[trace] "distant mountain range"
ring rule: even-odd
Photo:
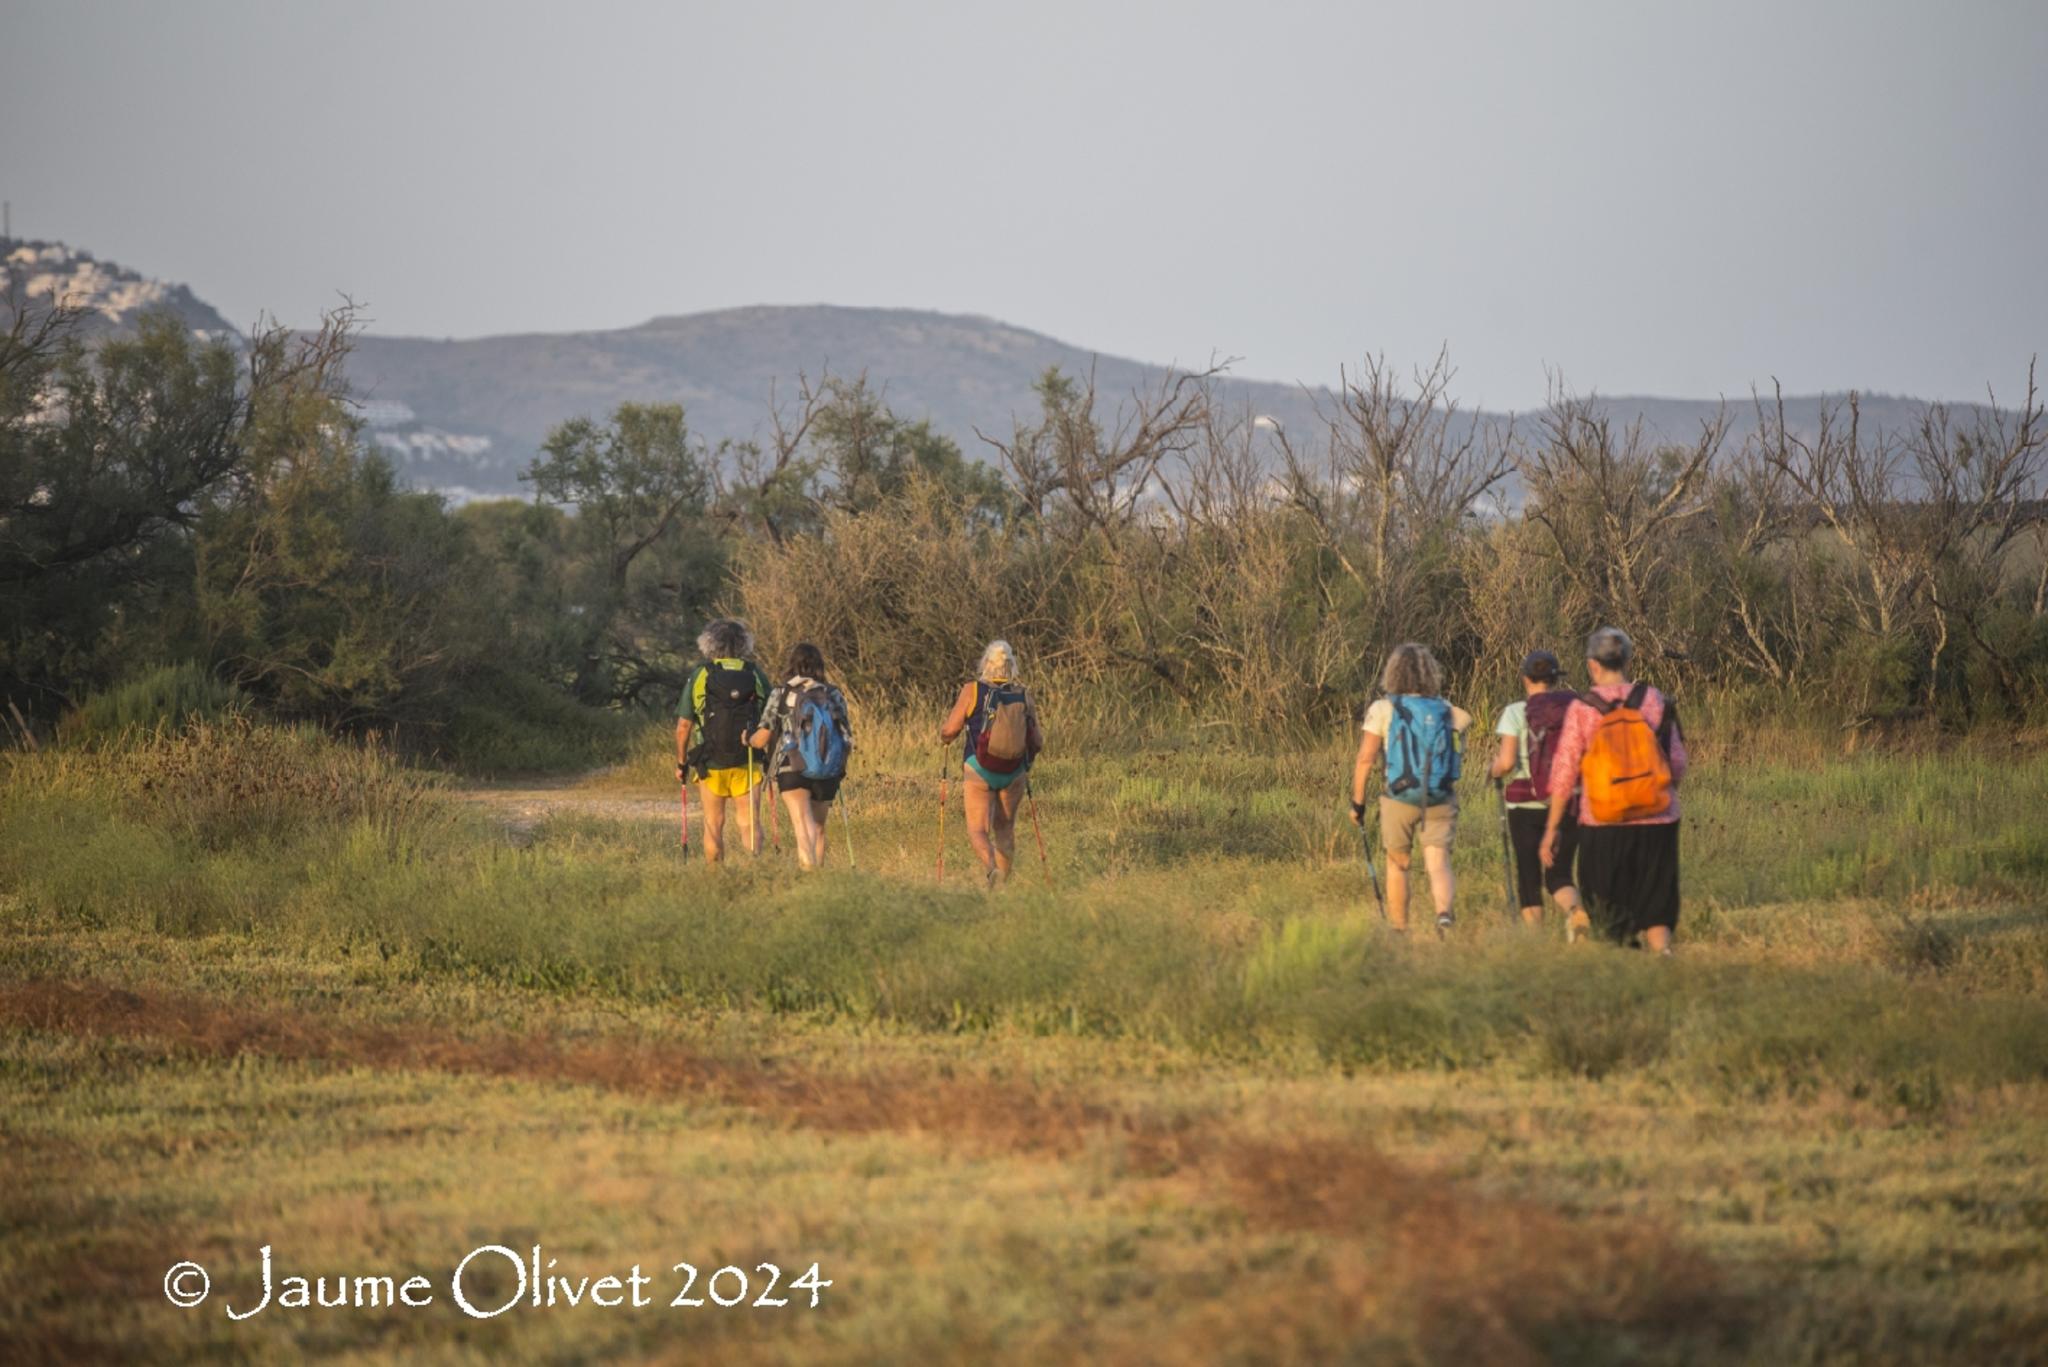
[[[1032,385],[1050,366],[1081,377],[1093,370],[1104,409],[1166,375],[1166,367],[1096,353],[984,317],[872,308],[763,306],[653,319],[637,326],[605,331],[513,335],[461,340],[366,336],[358,338],[347,372],[371,439],[393,456],[413,482],[464,496],[521,494],[518,476],[554,424],[574,415],[601,417],[622,401],[681,401],[693,432],[709,440],[749,437],[765,430],[772,384],[788,399],[798,374],[866,375],[901,416],[929,419],[973,457],[989,454],[974,430],[1007,436],[1014,416],[1028,418],[1038,409]],[[62,299],[82,308],[90,336],[129,329],[144,308],[168,308],[203,337],[238,334],[185,286],[166,285],[57,243],[0,241],[10,296],[35,304]],[[1331,394],[1288,384],[1226,377],[1218,387],[1224,402],[1271,418],[1297,436],[1318,432],[1317,403],[1330,404]],[[1620,420],[1640,417],[1652,434],[1689,440],[1719,402],[1613,395],[1602,402]],[[1918,400],[1866,395],[1864,419],[1878,429],[1908,425],[1926,406]],[[1788,397],[1788,416],[1803,427],[1815,421],[1822,396]],[[1735,437],[1754,424],[1747,394],[1728,402]]]

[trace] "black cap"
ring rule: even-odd
[[[1521,674],[1524,678],[1540,682],[1551,682],[1557,680],[1562,673],[1559,661],[1552,651],[1539,649],[1528,653],[1521,665]]]

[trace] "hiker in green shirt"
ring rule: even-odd
[[[727,802],[736,803],[741,843],[751,855],[760,853],[759,787],[766,774],[766,756],[748,744],[772,688],[767,677],[751,659],[755,642],[744,623],[723,618],[706,626],[696,644],[705,661],[692,674],[678,702],[676,734],[679,782],[697,781],[704,810],[704,840],[707,861],[721,860]]]

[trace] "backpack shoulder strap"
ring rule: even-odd
[[[1626,705],[1633,710],[1640,710],[1647,696],[1650,687],[1646,681],[1638,681],[1632,688],[1626,698]]]
[[[1683,735],[1678,718],[1678,711],[1676,703],[1666,695],[1663,699],[1662,717],[1656,731],[1659,744],[1668,757],[1670,753],[1673,733]]]

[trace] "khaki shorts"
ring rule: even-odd
[[[1419,827],[1419,844],[1424,848],[1451,849],[1454,839],[1457,809],[1455,802],[1423,808],[1383,796],[1380,801],[1380,824],[1382,845],[1390,852],[1406,854],[1416,842]]]

